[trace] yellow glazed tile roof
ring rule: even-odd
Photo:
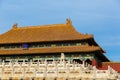
[[[17,55],[24,54],[41,54],[45,53],[43,54],[50,53],[54,53],[69,52],[90,52],[97,51],[101,50],[101,48],[96,46],[63,46],[65,47],[61,46],[63,47],[51,47],[47,48],[49,47],[43,48],[34,48],[22,49],[24,48],[18,49],[4,49],[0,50],[0,55],[7,55],[5,54],[9,55],[13,55],[11,54],[16,55],[19,54]]]
[[[58,41],[73,40],[81,40],[86,39],[93,38],[93,35],[86,34],[82,34],[76,31],[72,25],[70,21],[71,20],[66,20],[68,21],[64,24],[55,24],[49,25],[39,26],[35,26],[21,27],[17,27],[17,25],[14,25],[12,29],[5,33],[0,35],[0,44],[16,43],[20,43],[35,42],[41,42],[54,41]]]

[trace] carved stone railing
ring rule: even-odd
[[[21,78],[31,77],[31,78],[35,77],[34,78],[38,77],[47,78],[47,77],[58,78],[63,77],[67,79],[70,78],[80,78],[78,79],[85,78],[90,78],[94,79],[99,78],[112,79],[116,79],[117,74],[118,75],[116,71],[110,67],[108,67],[108,70],[98,70],[94,65],[91,69],[91,66],[85,67],[84,68],[81,64],[69,63],[54,63],[54,62],[51,64],[47,64],[49,63],[45,62],[42,64],[38,62],[33,62],[27,63],[23,62],[25,63],[10,63],[6,64],[2,63],[0,66],[0,78],[4,79],[5,78],[12,78],[16,77]]]

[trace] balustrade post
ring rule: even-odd
[[[3,59],[2,66],[2,78],[4,75],[4,69],[5,63]]]
[[[23,68],[22,74],[24,75],[22,75],[24,80],[25,75],[25,68]]]
[[[93,77],[95,80],[96,76],[96,66],[93,66],[93,72],[94,70],[93,74],[94,73]]]
[[[65,67],[67,68],[67,79],[69,79],[70,70],[69,66]]]
[[[80,64],[80,74],[82,74],[82,66]]]
[[[12,77],[14,77],[14,68],[12,63]]]
[[[36,77],[37,71],[36,67],[34,70],[34,77]]]
[[[48,76],[47,75],[47,68],[48,64],[47,66],[47,60],[45,60],[45,64],[44,62],[45,66],[44,77]]]
[[[2,66],[2,78],[4,75],[4,66]]]
[[[58,68],[57,63],[55,67],[56,68],[55,72],[56,70],[56,78],[58,75]]]
[[[85,65],[85,60],[81,61],[84,63],[82,65],[84,69]]]
[[[110,76],[110,74],[111,68],[112,67],[108,66],[108,71],[107,72],[109,78]]]
[[[39,65],[40,63],[38,58],[37,64],[37,68],[39,68]]]

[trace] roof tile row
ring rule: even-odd
[[[62,47],[56,47],[46,48],[48,47],[44,48],[34,48],[22,49],[24,48],[20,49],[6,49],[8,50],[4,49],[5,50],[0,50],[0,55],[11,55],[14,54],[12,55],[19,54],[40,54],[45,53],[43,54],[48,53],[56,53],[67,52],[65,53],[70,52],[90,52],[94,51],[101,50],[99,47],[93,46],[71,46],[67,47],[69,46],[65,47],[66,46]]]
[[[35,42],[39,42],[54,41],[58,41],[73,40],[81,40],[86,39],[93,38],[93,35],[86,34],[82,34],[76,31],[70,22],[68,24],[68,22],[65,24],[55,24],[51,25],[37,26],[21,27],[17,27],[17,25],[14,25],[12,29],[5,33],[0,35],[0,44],[16,43],[20,43]]]

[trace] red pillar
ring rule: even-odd
[[[94,66],[98,67],[98,64],[96,60],[94,59],[92,59],[92,66]]]

